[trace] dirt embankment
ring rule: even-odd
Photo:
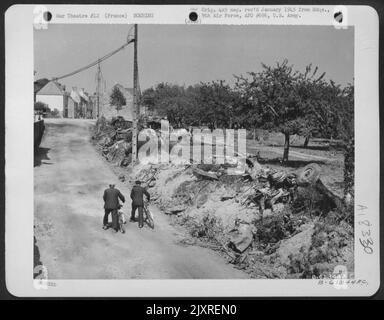
[[[146,181],[156,203],[164,214],[171,215],[174,223],[186,227],[191,237],[185,240],[186,243],[207,246],[219,251],[234,265],[249,272],[252,277],[261,278],[306,278],[332,273],[335,266],[346,265],[348,270],[353,271],[353,227],[344,220],[345,215],[323,195],[310,188],[300,188],[293,199],[279,198],[271,205],[271,198],[277,190],[269,190],[272,194],[266,194],[264,209],[257,202],[257,188],[268,190],[263,183],[252,181],[244,181],[244,177],[222,175],[217,181],[194,174],[194,167],[181,167],[169,165],[147,165],[138,167],[133,172],[133,179]]]
[[[122,147],[123,141],[116,140],[116,133],[107,124],[102,132],[109,132],[94,135],[95,141],[105,158],[114,165],[114,169],[121,180],[141,180],[148,188],[156,204],[164,214],[170,216],[174,224],[186,228],[189,236],[181,241],[188,245],[198,245],[217,250],[232,264],[248,273],[255,278],[306,278],[331,274],[337,265],[345,265],[349,272],[353,272],[353,232],[350,208],[340,205],[321,183],[321,169],[318,165],[307,166],[304,170],[312,169],[310,177],[300,168],[294,173],[269,168],[265,166],[258,170],[252,167],[252,158],[248,161],[247,174],[238,176],[228,175],[222,165],[200,165],[140,164],[133,167],[125,165],[124,159],[129,158],[131,149]]]

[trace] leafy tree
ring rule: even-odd
[[[197,104],[198,110],[197,115],[199,122],[207,125],[213,129],[220,127],[231,128],[234,126],[235,118],[234,110],[236,103],[238,100],[238,94],[227,84],[223,81],[213,81],[208,83],[202,83],[199,85],[194,87],[195,100]]]
[[[48,110],[45,117],[48,118],[59,118],[60,116],[60,111],[56,108],[55,108],[52,110],[49,109],[49,112]]]
[[[186,89],[184,86],[173,85],[166,83],[159,83],[156,87],[145,90],[142,97],[142,103],[150,110],[160,116],[167,117],[173,127],[184,127],[190,124],[196,118],[195,112],[197,109],[191,87]]]
[[[117,112],[122,109],[122,106],[126,105],[126,100],[123,94],[120,89],[116,86],[115,86],[110,96],[110,104],[116,107]]]
[[[318,75],[318,67],[307,66],[304,72],[296,71],[286,60],[273,66],[262,65],[262,70],[258,72],[250,72],[243,76],[235,76],[236,83],[233,89],[223,81],[214,81],[187,87],[166,83],[161,83],[154,87],[144,91],[141,101],[149,110],[161,116],[166,116],[173,127],[185,127],[191,125],[207,125],[211,128],[225,127],[230,128],[237,128],[242,127],[248,129],[259,128],[283,133],[285,137],[283,161],[287,161],[289,156],[290,136],[294,134],[299,134],[305,137],[307,142],[312,137],[318,137],[343,140],[345,147],[345,179],[348,191],[353,188],[354,157],[354,121],[353,117],[354,93],[353,84],[343,88],[332,81],[324,81],[324,73]]]
[[[304,73],[297,71],[293,71],[293,67],[288,65],[288,61],[287,60],[272,67],[262,64],[263,70],[257,73],[253,72],[248,73],[248,77],[237,77],[236,88],[240,92],[241,102],[236,113],[241,115],[240,121],[248,128],[257,127],[283,133],[285,137],[283,161],[287,161],[289,156],[290,136],[294,134],[300,134],[308,139],[313,136],[321,136],[325,138],[340,138],[352,128],[346,130],[346,126],[353,126],[351,104],[351,99],[347,100],[347,92],[333,82],[327,82],[323,80],[325,73],[317,76],[318,66],[313,70],[311,65],[307,66]],[[353,90],[349,87],[348,92]]]
[[[149,113],[154,113],[156,108],[155,103],[155,98],[156,92],[154,88],[149,88],[144,91],[141,97],[140,104],[144,105]]]
[[[299,134],[303,126],[304,115],[302,103],[297,91],[297,84],[300,77],[299,72],[293,72],[292,66],[289,66],[287,60],[282,63],[278,63],[273,67],[262,64],[263,70],[257,73],[253,72],[248,73],[249,77],[238,76],[236,86],[240,93],[242,98],[245,103],[241,106],[237,113],[243,113],[246,118],[246,125],[252,124],[265,129],[282,132],[285,137],[283,161],[287,161],[289,152],[290,136],[294,134]]]
[[[47,104],[46,104],[42,102],[39,101],[35,102],[34,106],[34,110],[39,112],[41,113],[45,113],[50,112],[50,109]]]
[[[146,106],[148,110],[161,116],[166,116],[172,125],[176,127],[184,127],[192,125],[202,126],[207,124],[210,128],[225,127],[233,127],[235,117],[234,108],[238,94],[223,81],[212,81],[214,82],[202,83],[187,87],[162,83],[158,84],[155,88],[151,88],[144,91],[142,99],[142,103]]]
[[[350,83],[344,88],[336,84],[331,80],[328,82],[322,81],[308,81],[305,85],[308,95],[306,99],[307,103],[305,107],[306,119],[304,127],[308,136],[314,133],[319,135],[324,138],[333,139],[333,138],[341,140],[344,150],[344,185],[345,187],[344,194],[354,197],[354,86]]]

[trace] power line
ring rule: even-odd
[[[83,67],[64,75],[57,77],[52,78],[52,80],[56,81],[62,79],[76,74],[86,70],[96,65],[109,58],[117,53],[122,50],[131,43],[136,41],[134,40],[136,39],[130,39],[128,38],[126,43],[117,49],[109,53],[95,61]]]
[[[106,87],[105,80],[103,79],[100,66],[103,61],[111,57],[122,50],[126,47],[133,42],[135,43],[135,58],[136,60],[137,40],[137,25],[134,25],[129,29],[126,43],[122,45],[122,46],[91,63],[87,65],[76,70],[58,77],[53,77],[51,81],[55,81],[69,77],[86,70],[97,65],[98,69],[96,77],[97,77],[97,118],[100,114],[100,81],[104,80],[104,92]],[[134,70],[134,77],[136,80],[135,85],[136,91],[138,86],[138,75],[136,70]],[[137,103],[137,92],[134,92],[135,100],[135,106]],[[135,33],[132,36],[131,32],[133,28]],[[137,63],[133,65],[135,65],[137,69]],[[140,93],[140,89],[139,87],[139,95]]]

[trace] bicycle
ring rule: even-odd
[[[124,223],[125,225],[126,223],[126,219],[124,214],[120,209],[124,206],[121,204],[119,204],[119,208],[117,213],[118,215],[118,220],[119,230],[121,233],[125,233]]]
[[[149,209],[148,204],[150,203],[147,201],[144,202],[143,212],[145,215],[144,222],[152,229],[154,229],[154,219],[153,215]]]

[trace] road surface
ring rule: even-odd
[[[339,160],[336,158],[321,156],[296,151],[292,150],[292,146],[289,151],[289,159],[292,160],[299,160],[314,161],[331,162]],[[282,159],[284,147],[279,147],[260,145],[254,145],[253,141],[248,143],[247,148],[247,152],[256,154],[259,151],[272,153],[276,155],[276,158],[281,157]]]
[[[155,211],[156,229],[152,230],[148,228],[138,229],[137,224],[127,222],[125,234],[115,233],[110,229],[106,231],[102,229],[103,206],[102,195],[104,190],[110,182],[115,182],[127,199],[124,210],[128,213],[130,207],[129,190],[127,186],[120,184],[116,176],[90,143],[90,127],[95,123],[89,120],[50,119],[46,121],[46,129],[39,153],[35,160],[34,176],[35,214],[35,233],[42,263],[47,267],[49,279],[136,279],[218,279],[249,278],[246,274],[234,268],[214,251],[196,246],[183,246],[178,243],[182,235],[168,223],[167,217]]]

